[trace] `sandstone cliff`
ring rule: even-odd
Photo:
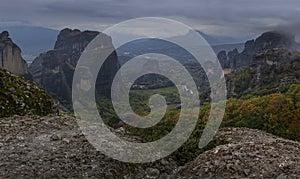
[[[28,77],[30,76],[28,71],[27,64],[21,55],[21,50],[9,37],[9,33],[6,31],[5,31],[0,34],[0,68],[3,68],[17,75],[22,76]]]
[[[76,65],[83,51],[90,41],[96,37],[100,33],[93,31],[86,31],[82,32],[78,30],[72,30],[67,28],[67,29],[62,30],[59,34],[53,50],[43,53],[35,59],[29,68],[29,70],[32,74],[35,82],[46,89],[46,91],[59,100],[65,105],[70,106],[72,99],[71,100],[72,84],[73,76]],[[109,97],[110,95],[110,88],[113,78],[115,74],[119,68],[119,64],[116,53],[113,53],[105,62],[101,70],[100,76],[98,76],[99,81],[96,85],[100,90],[102,95]],[[106,38],[111,41],[110,37]]]

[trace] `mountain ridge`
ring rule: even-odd
[[[253,56],[258,52],[263,51],[270,50],[274,48],[284,48],[288,49],[292,51],[294,50],[298,50],[300,46],[300,44],[295,41],[295,36],[282,32],[272,31],[268,31],[270,32],[265,32],[258,37],[254,40],[249,40],[245,42],[243,51],[239,53],[239,52],[236,48],[231,51],[227,52],[223,50],[217,54],[217,56],[221,64],[224,69],[228,69],[235,70],[241,68],[245,66],[251,65]]]

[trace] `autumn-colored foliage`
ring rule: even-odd
[[[258,129],[263,130],[276,135],[286,138],[300,141],[300,84],[295,84],[290,86],[288,91],[285,93],[278,93],[272,94],[265,96],[259,97],[255,97],[244,100],[240,99],[230,99],[227,101],[227,105],[222,127],[246,127]],[[201,108],[202,116],[205,116],[202,119],[206,120],[208,115],[210,105],[207,104]]]
[[[259,129],[284,138],[300,141],[300,84],[294,84],[289,86],[288,90],[284,93],[276,93],[258,97],[250,96],[248,95],[246,99],[228,99],[226,105],[226,109],[223,121],[221,127],[245,127]],[[211,104],[209,103],[204,103],[200,109],[199,119],[196,127],[189,139],[186,141],[184,145],[171,155],[178,163],[183,164],[193,159],[205,150],[213,148],[214,146],[226,143],[223,139],[214,139],[205,149],[199,149],[198,146],[199,141],[209,115]],[[162,121],[153,127],[145,129],[138,129],[124,125],[127,131],[134,135],[140,136],[144,141],[148,142],[157,140],[166,135],[172,130],[178,121],[180,110],[178,109],[171,109],[173,110],[168,110]],[[113,117],[111,110],[103,114],[108,113],[107,118],[111,120],[116,119],[114,123],[118,122],[117,117]],[[143,106],[133,100],[135,106]]]

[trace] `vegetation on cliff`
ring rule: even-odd
[[[16,115],[25,115],[29,114],[42,115],[46,115],[53,112],[52,108],[54,103],[53,99],[42,89],[36,86],[31,82],[25,80],[21,77],[16,76],[4,69],[0,69],[0,117],[4,117]]]
[[[274,49],[261,52],[255,54],[252,65],[249,66],[236,71],[226,76],[227,80],[227,84],[228,94],[229,97],[246,98],[257,96],[262,96],[274,93],[286,92],[291,84],[299,83],[300,79],[300,53],[295,51],[292,52],[286,49],[278,49]]]

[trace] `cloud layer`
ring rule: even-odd
[[[128,19],[149,16],[154,16],[171,18],[182,22],[208,34],[218,35],[237,36],[247,38],[255,36],[264,31],[280,29],[291,31],[299,37],[300,35],[300,0],[208,0],[133,0],[33,0],[29,0],[25,1],[21,0],[8,0],[5,2],[1,2],[0,11],[0,24],[24,24],[35,25],[60,29],[64,27],[69,27],[83,29],[88,29],[101,30],[108,26]]]

